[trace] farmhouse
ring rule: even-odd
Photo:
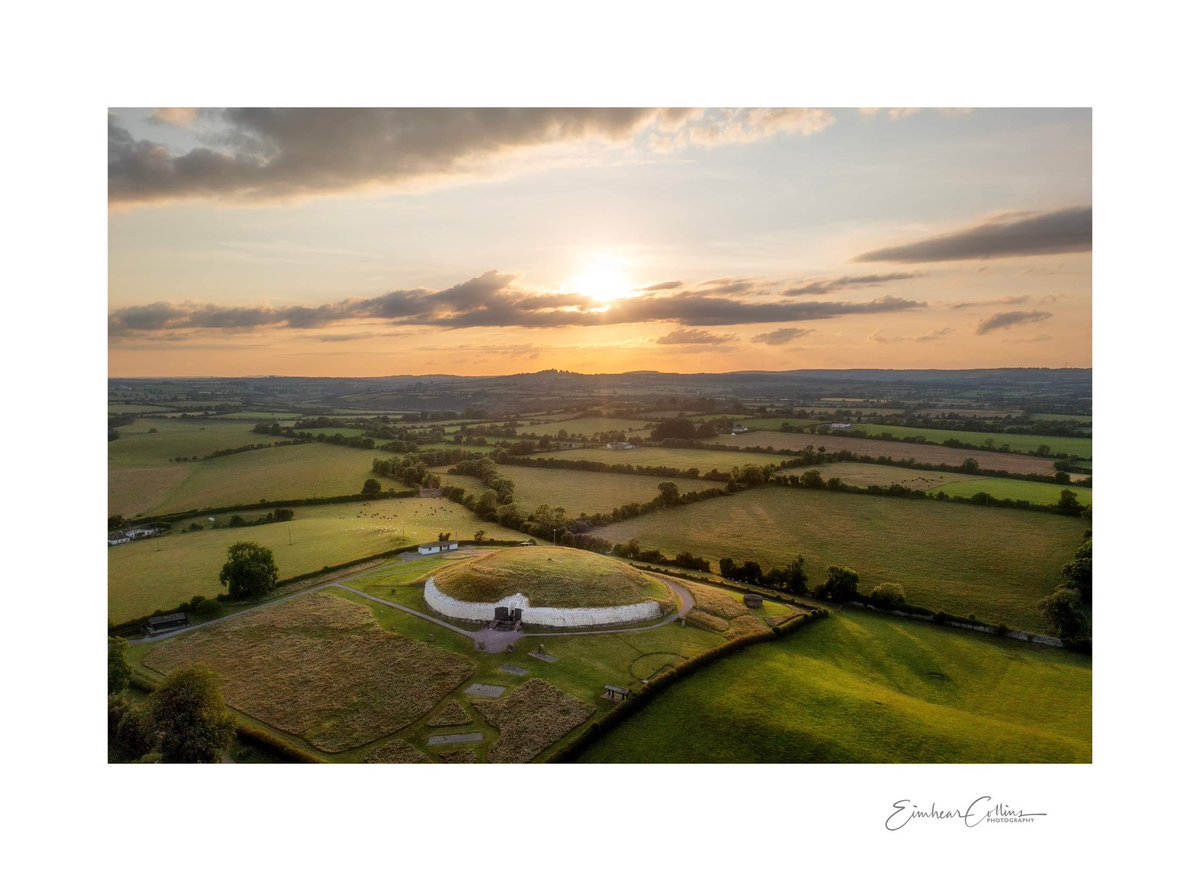
[[[830,429],[851,429],[854,425],[850,423],[830,423]]]
[[[606,444],[606,448],[610,450],[629,450],[634,448],[636,446],[630,443],[622,441],[623,442],[610,442]]]
[[[441,541],[418,545],[418,553],[425,555],[457,550],[459,546],[457,541]]]

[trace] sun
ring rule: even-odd
[[[571,282],[571,289],[578,293],[585,295],[598,304],[605,306],[632,295],[633,290],[631,281],[619,262],[607,259],[594,261]]]

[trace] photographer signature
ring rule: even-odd
[[[973,828],[984,822],[993,823],[1032,823],[1036,818],[1048,816],[1043,812],[1030,812],[1015,808],[1003,802],[993,802],[992,796],[982,796],[971,802],[965,809],[954,809],[946,810],[937,808],[936,802],[930,805],[928,809],[922,808],[910,799],[902,799],[892,804],[893,812],[886,818],[885,827],[891,831],[897,831],[913,820],[927,819],[948,820],[961,820],[966,827]]]

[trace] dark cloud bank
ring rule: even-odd
[[[1003,216],[968,229],[903,245],[870,251],[855,258],[860,262],[893,262],[916,263],[1066,253],[1090,251],[1092,244],[1092,207],[1086,206],[1033,214],[1025,213]]]

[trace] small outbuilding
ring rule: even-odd
[[[188,626],[190,621],[187,614],[180,612],[172,614],[152,617],[147,620],[145,627],[146,635],[153,636],[169,632]]]
[[[748,593],[743,596],[744,603],[748,608],[755,609],[763,608],[763,597],[759,594]]]
[[[433,554],[457,550],[459,546],[457,541],[442,541],[423,544],[418,546],[418,552],[423,555]]]

